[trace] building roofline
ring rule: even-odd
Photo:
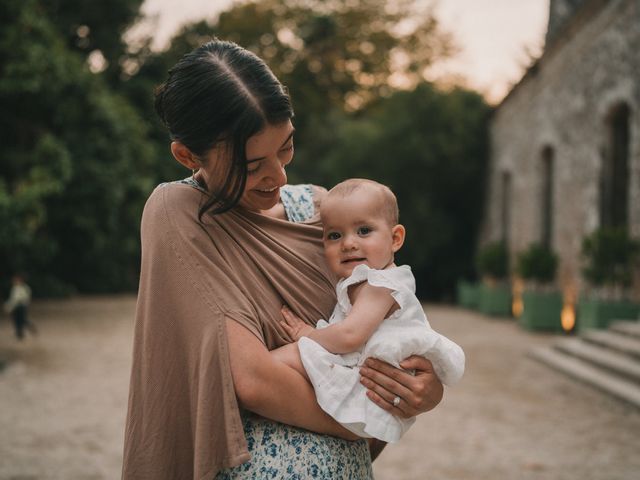
[[[594,17],[606,6],[612,1],[610,0],[589,0],[577,8],[575,12],[559,29],[557,33],[545,47],[543,53],[526,70],[521,78],[511,89],[499,104],[494,108],[497,110],[511,98],[517,90],[531,78],[536,76],[540,69],[564,47],[575,36],[582,26],[589,22]]]

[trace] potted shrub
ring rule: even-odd
[[[520,253],[517,260],[517,272],[526,283],[522,294],[523,310],[519,320],[520,325],[529,330],[542,330],[561,331],[562,294],[553,286],[558,264],[558,259],[554,252],[546,246],[538,244],[532,244],[528,249]]]
[[[640,314],[640,304],[630,300],[630,293],[634,264],[640,253],[640,242],[630,237],[626,228],[603,228],[586,237],[583,242],[582,251],[586,263],[583,273],[590,287],[586,295],[580,297],[578,304],[578,325],[580,330],[592,328],[606,328],[613,319],[636,319]]]
[[[458,305],[459,305],[465,308],[474,309],[478,308],[479,303],[480,287],[480,283],[466,280],[459,280],[456,285],[456,296]]]
[[[479,250],[477,258],[477,267],[478,271],[482,277],[482,284],[480,288],[478,303],[479,310],[483,313],[489,315],[510,316],[511,312],[511,292],[507,282],[508,272],[508,254],[506,246],[504,242],[494,242],[484,246]]]

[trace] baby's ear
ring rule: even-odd
[[[395,254],[402,246],[404,242],[405,238],[405,227],[400,224],[396,224],[392,229],[392,250]]]

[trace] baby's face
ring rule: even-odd
[[[323,200],[322,211],[322,218],[324,226],[323,240],[325,249],[325,255],[330,269],[341,278],[347,278],[358,264],[365,264],[374,269],[382,269],[393,263],[393,256],[401,244],[396,245],[394,234],[394,227],[380,213],[379,203],[371,193],[364,190],[359,190],[345,197],[329,197]]]

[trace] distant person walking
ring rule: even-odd
[[[31,302],[31,288],[26,283],[22,275],[17,274],[12,277],[12,286],[10,292],[9,298],[4,306],[6,312],[11,315],[14,323],[15,332],[16,336],[19,340],[23,340],[25,329],[35,335],[37,332],[35,325],[28,320],[28,308]]]

